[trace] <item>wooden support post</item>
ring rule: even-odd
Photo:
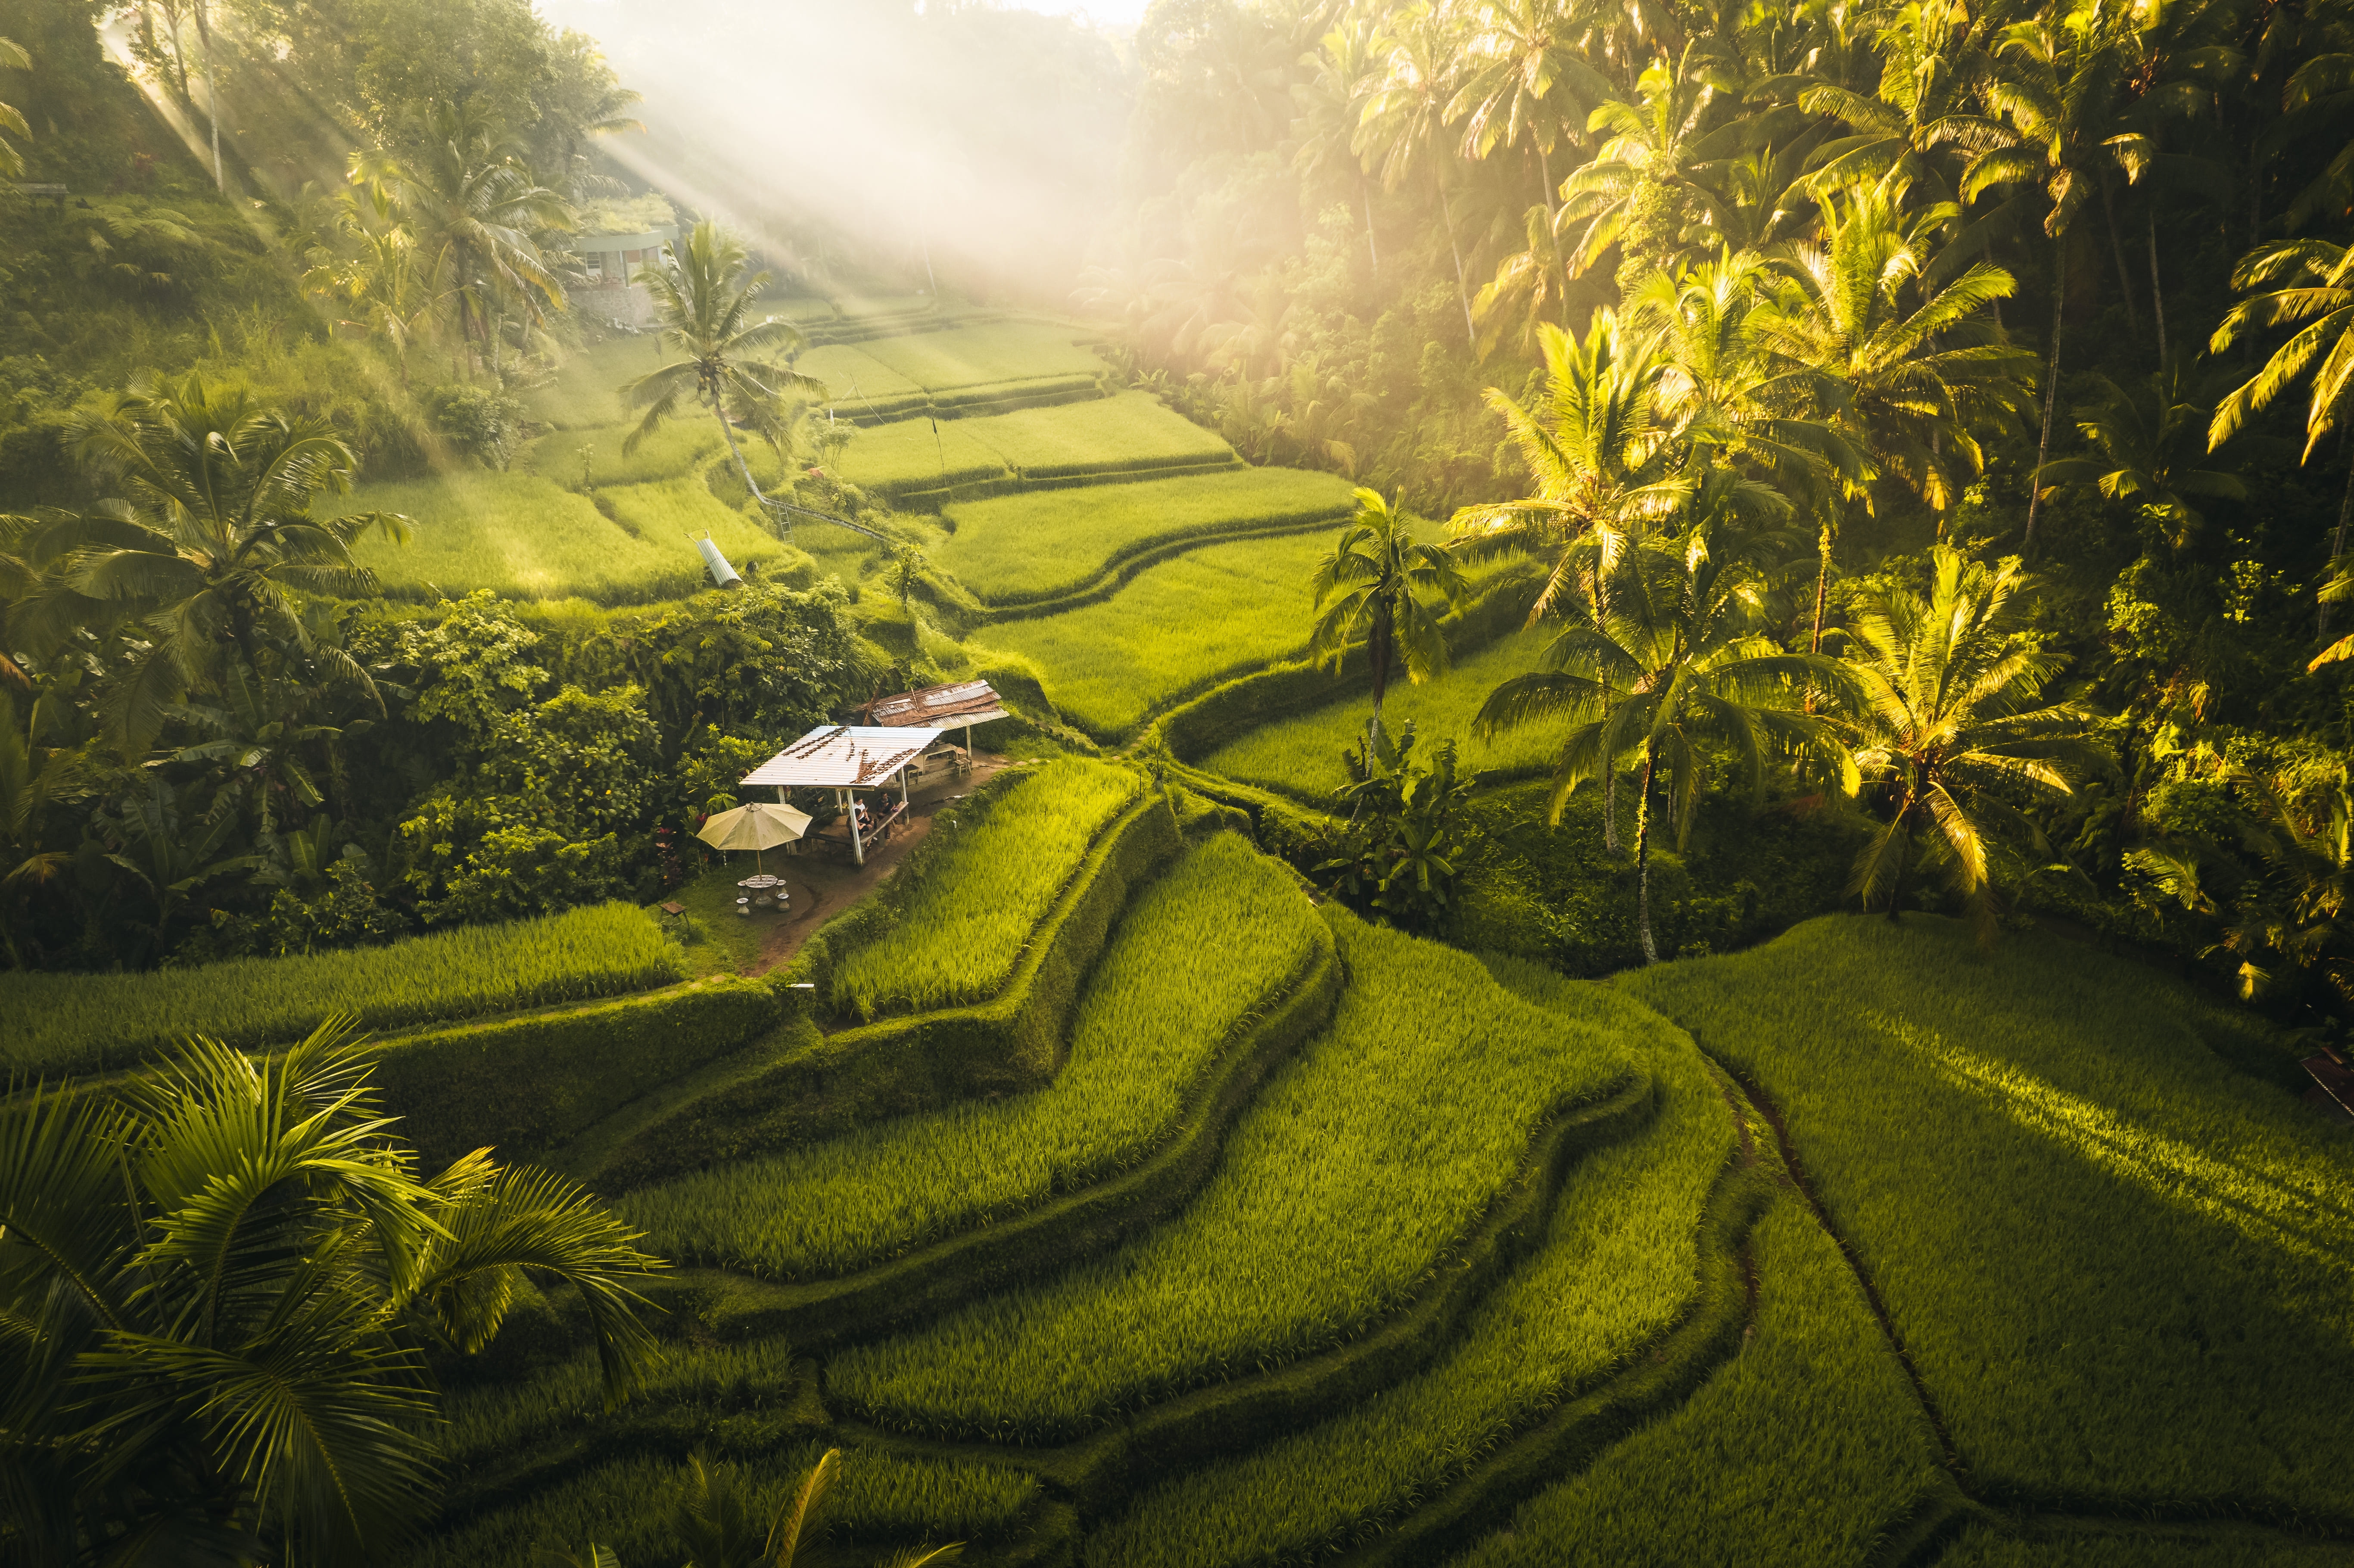
[[[846,789],[840,791],[853,847],[854,865],[863,868],[864,863],[863,837],[855,812],[854,792]]]

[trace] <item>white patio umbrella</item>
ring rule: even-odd
[[[759,851],[801,839],[812,819],[809,815],[787,805],[754,802],[709,817],[697,836],[705,842],[721,850],[753,850],[758,866]]]

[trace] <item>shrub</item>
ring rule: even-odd
[[[515,400],[491,387],[449,383],[429,389],[423,399],[433,427],[459,450],[487,468],[504,471],[509,466],[518,437],[522,408]]]

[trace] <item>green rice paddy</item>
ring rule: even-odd
[[[195,1034],[248,1048],[300,1040],[328,1012],[352,1012],[366,1028],[386,1030],[617,994],[667,984],[686,977],[684,957],[649,913],[616,902],[499,926],[465,927],[398,940],[386,946],[310,956],[239,959],[196,967],[119,975],[73,975],[25,970],[0,972],[0,1075],[90,1073],[144,1060]]]
[[[1039,602],[1082,589],[1119,560],[1151,546],[1265,528],[1312,525],[1338,518],[1349,509],[1350,486],[1334,475],[1269,467],[963,502],[945,509],[954,535],[934,553],[936,560],[988,604],[1010,606]],[[1097,405],[1076,405],[1051,410],[1059,416]]]
[[[2159,1499],[2173,1507],[2258,1504],[2354,1517],[2354,1473],[2345,1463],[2345,1402],[2329,1392],[2354,1385],[2354,1143],[2270,1083],[2239,1075],[2208,1044],[2237,1022],[2211,1002],[2144,968],[2066,941],[2012,939],[1985,957],[1957,923],[1916,915],[1904,920],[1823,917],[1750,953],[1645,969],[1626,983],[1776,1099],[1832,1221],[1861,1256],[1969,1468],[1983,1480],[2033,1492]]]
[[[992,804],[981,821],[929,863],[921,880],[902,893],[894,921],[878,937],[835,956],[829,1002],[836,1009],[871,1018],[880,1012],[929,1009],[983,1000],[1003,988],[1035,927],[1078,866],[1099,832],[1138,796],[1144,780],[1129,768],[1082,759],[1051,761]]]
[[[354,552],[394,598],[430,599],[480,588],[522,599],[580,598],[609,606],[689,595],[708,585],[701,558],[684,531],[710,532],[740,572],[747,563],[787,560],[790,547],[716,502],[705,508],[682,489],[666,503],[637,496],[637,521],[616,506],[617,518],[604,517],[592,501],[535,473],[459,471],[430,479],[361,485],[344,502],[344,510],[380,509],[402,513],[413,521],[413,537],[405,546],[372,536]]]
[[[1502,680],[1532,668],[1553,630],[1534,629],[1513,633],[1456,660],[1443,677],[1420,683],[1394,682],[1384,694],[1384,725],[1394,736],[1411,721],[1425,754],[1442,740],[1455,740],[1463,770],[1510,775],[1549,769],[1566,726],[1533,726],[1483,740],[1474,733],[1472,721],[1488,695]],[[1356,694],[1267,724],[1219,749],[1198,763],[1207,771],[1311,799],[1325,800],[1350,781],[1342,758],[1363,736],[1370,699]]]
[[[628,1194],[618,1206],[663,1255],[785,1280],[840,1274],[880,1261],[921,1242],[1008,1217],[1126,1167],[1149,1153],[1184,1106],[1190,1087],[1263,1003],[1309,962],[1323,930],[1305,895],[1279,868],[1229,834],[1201,846],[1139,898],[1089,978],[1073,1026],[1069,1060],[1050,1087],[1033,1094],[878,1123],[831,1142],[717,1168]],[[1237,927],[1253,935],[1239,949],[1221,939]]]
[[[1157,707],[1222,679],[1299,654],[1306,645],[1311,620],[1306,584],[1317,560],[1332,547],[1329,535],[1319,533],[1211,545],[1147,568],[1107,600],[1049,616],[989,627],[974,641],[1032,660],[1044,673],[1047,694],[1068,719],[1098,738],[1118,739],[1134,734]]]
[[[1031,323],[1002,321],[878,339],[860,345],[865,355],[916,386],[933,392],[1035,380],[1096,376],[1106,368],[1104,360],[1066,328]]]
[[[1611,1568],[1628,1563],[1686,1563],[1725,1560],[1727,1543],[1738,1542],[1737,1562],[1763,1568],[1806,1568],[1871,1562],[1890,1524],[1904,1517],[1943,1478],[1935,1434],[1838,1248],[1795,1195],[1783,1195],[1759,1223],[1751,1244],[1758,1290],[1754,1335],[1687,1403],[1604,1453],[1587,1471],[1532,1499],[1505,1529],[1454,1560],[1454,1568]]]
[[[1554,1110],[1599,1097],[1636,1067],[1614,1032],[1553,1016],[1509,994],[1467,955],[1364,925],[1328,906],[1350,979],[1331,1026],[1269,1082],[1231,1137],[1222,1167],[1183,1216],[1067,1273],[988,1298],[912,1334],[844,1351],[827,1369],[830,1393],[889,1426],[922,1432],[1050,1440],[1072,1436],[1193,1386],[1269,1368],[1349,1340],[1410,1297],[1458,1244],[1526,1159],[1536,1128]]]
[[[1087,1541],[1087,1562],[1175,1568],[1304,1560],[1401,1513],[1547,1410],[1617,1368],[1675,1319],[1694,1291],[1701,1213],[1711,1184],[1734,1150],[1734,1128],[1718,1086],[1681,1032],[1601,985],[1568,982],[1508,960],[1497,965],[1505,979],[1575,1029],[1594,1031],[1626,1045],[1658,1086],[1659,1118],[1641,1136],[1592,1153],[1571,1172],[1542,1246],[1471,1314],[1455,1348],[1438,1362],[1321,1424],[1204,1466],[1144,1491],[1133,1508]]]

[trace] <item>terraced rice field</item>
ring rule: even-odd
[[[1143,780],[1132,768],[1068,758],[1049,763],[994,801],[986,814],[927,862],[917,879],[898,878],[891,890],[891,921],[834,956],[828,1001],[835,1009],[870,1018],[881,1012],[931,1009],[982,1000],[1003,987],[1031,935],[1104,828],[1137,798]]]
[[[1394,682],[1384,695],[1384,721],[1393,735],[1412,722],[1424,755],[1442,740],[1457,742],[1460,768],[1501,777],[1549,770],[1566,725],[1534,726],[1481,739],[1471,723],[1490,691],[1504,679],[1532,668],[1552,631],[1534,629],[1513,633],[1458,658],[1442,678],[1424,683]],[[1199,760],[1204,770],[1311,800],[1327,800],[1350,780],[1341,758],[1363,737],[1371,705],[1366,696],[1352,695],[1266,725]]]
[[[666,1298],[698,1328],[637,1404],[608,1414],[578,1353],[457,1400],[451,1509],[415,1562],[506,1568],[601,1542],[631,1568],[681,1557],[663,1521],[694,1447],[737,1457],[768,1507],[826,1444],[848,1451],[826,1561],[871,1562],[917,1542],[970,1541],[966,1563],[1263,1568],[1318,1562],[1999,1567],[2349,1563],[2354,1513],[2343,1393],[2354,1381],[2354,1142],[2226,1061],[2273,1049],[2216,1005],[2138,966],[2043,938],[1978,954],[1944,921],[1818,920],[1749,951],[1580,984],[1313,911],[1288,872],[1227,835],[1190,850],[1092,926],[1057,1059],[1013,1092],[959,1102],[939,1089],[981,999],[1079,923],[1039,920],[1101,857],[1088,847],[1151,786],[1125,764],[1071,760],[1037,770],[843,927],[823,973],[829,1022],[887,1021],[803,1043],[729,1096],[875,1094],[871,1118],[736,1150],[698,1139],[620,1203],[687,1264]],[[1310,623],[1305,584],[1349,489],[1332,475],[1239,470],[995,496],[948,505],[930,558],[1002,615],[967,637],[971,657],[1021,656],[1071,723],[1116,741],[1188,693],[1297,654]],[[862,428],[842,469],[875,493],[1029,472],[1059,482],[1220,449],[1135,399]],[[825,345],[807,357],[913,409],[1091,385],[1062,329],[991,323]],[[650,540],[705,517],[712,436],[684,430],[620,462],[611,411],[571,383],[539,396],[572,419],[534,454],[553,490],[565,441],[587,446],[598,498]],[[1490,770],[1542,768],[1552,736],[1471,740],[1469,715],[1536,645],[1519,633],[1469,654],[1443,682],[1394,688],[1386,715]],[[1365,704],[1352,695],[1291,715],[1205,758],[1212,771],[1310,796],[1334,788]],[[714,1125],[655,1106],[639,1139]]]
[[[1040,603],[1085,589],[1123,561],[1155,547],[1264,529],[1310,528],[1341,517],[1349,508],[1350,485],[1333,475],[1277,468],[1253,468],[957,503],[944,510],[954,535],[935,552],[936,559],[986,603],[1009,608]],[[1089,404],[1048,411],[1063,416]]]
[[[1219,680],[1297,655],[1307,643],[1311,619],[1306,584],[1317,560],[1332,547],[1320,533],[1210,545],[1146,568],[1108,599],[1060,613],[988,627],[974,641],[1030,659],[1044,673],[1047,694],[1066,717],[1099,739],[1118,740],[1136,733],[1155,708]]]
[[[1266,1368],[1346,1340],[1405,1300],[1514,1175],[1547,1115],[1605,1096],[1635,1066],[1606,1031],[1573,1029],[1499,992],[1474,959],[1361,924],[1328,905],[1352,981],[1331,1028],[1273,1083],[1235,1131],[1220,1171],[1184,1217],[1070,1273],[978,1304],[910,1337],[849,1351],[829,1367],[829,1390],[887,1426],[948,1436],[1013,1433],[1029,1441],[1063,1439],[1243,1366]]]
[[[1278,867],[1228,834],[1202,846],[1140,898],[1090,977],[1072,1032],[1069,1062],[1050,1086],[1034,1094],[875,1124],[840,1139],[716,1169],[626,1195],[620,1210],[663,1255],[786,1280],[844,1274],[938,1236],[999,1221],[1134,1164],[1153,1148],[1182,1107],[1192,1086],[1265,1001],[1302,970],[1325,938],[1306,895]],[[1239,926],[1254,936],[1239,951],[1220,938]]]
[[[590,500],[535,473],[460,471],[426,480],[362,484],[342,502],[343,510],[384,509],[407,514],[414,524],[410,543],[400,546],[373,536],[354,552],[395,598],[428,600],[479,588],[524,599],[582,599],[607,605],[641,603],[691,594],[708,583],[692,540],[707,530],[740,572],[748,563],[783,564],[797,558],[791,548],[738,514],[681,488],[663,501],[639,493],[610,519]]]
[[[1773,1094],[1835,1223],[1856,1249],[1974,1475],[2022,1494],[2167,1499],[2170,1506],[2296,1510],[2354,1519],[2343,1412],[2311,1391],[2354,1386],[2354,1143],[2269,1083],[2233,1073],[2209,1042],[2246,1024],[2213,1003],[2139,967],[2066,942],[2020,940],[1981,959],[1958,923],[1910,916],[1903,927],[1852,916],[1818,919],[1753,952],[1642,970],[1628,987]]]

